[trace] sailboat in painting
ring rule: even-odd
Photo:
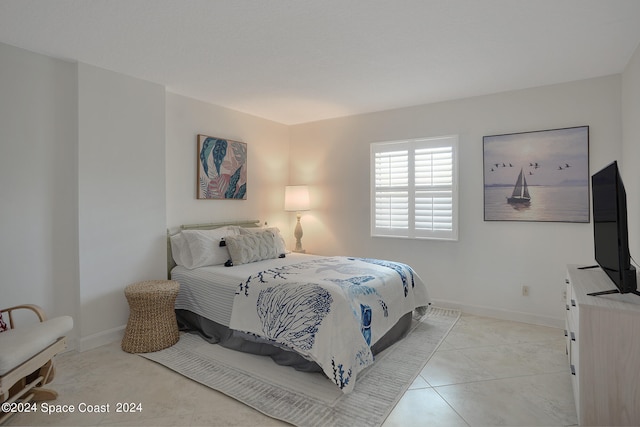
[[[520,172],[513,190],[512,196],[507,198],[508,204],[521,205],[529,205],[531,198],[529,193],[527,183],[522,168]]]

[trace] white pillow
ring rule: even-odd
[[[172,256],[176,264],[181,266],[190,265],[192,264],[192,259],[188,244],[184,235],[181,231],[180,233],[170,236],[170,240]]]
[[[239,234],[238,228],[224,227],[211,230],[187,230],[181,231],[187,244],[190,255],[189,259],[182,258],[183,266],[189,269],[206,266],[223,264],[231,258],[226,246],[220,246],[221,240],[226,237]]]
[[[261,231],[242,234],[235,236],[227,236],[226,242],[233,265],[245,264],[262,260],[278,258],[281,254],[275,233],[271,230],[262,229]]]
[[[276,242],[276,247],[279,252],[279,256],[281,254],[291,253],[287,249],[285,240],[281,234],[279,228],[275,227],[263,228],[257,227],[255,228],[239,228],[240,235],[244,235],[253,233],[257,233],[265,231],[270,231],[275,234]]]

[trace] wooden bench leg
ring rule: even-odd
[[[39,375],[44,377],[44,381],[43,379],[43,384],[47,384],[53,381],[53,380],[55,376],[55,367],[53,359],[51,359],[44,365],[39,369]]]

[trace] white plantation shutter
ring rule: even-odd
[[[457,240],[457,171],[456,164],[457,136],[441,137],[391,142],[375,143],[371,144],[372,208],[371,232],[373,236],[392,236],[414,238],[428,238]]]
[[[409,179],[408,167],[409,161],[408,145],[404,144],[395,144],[392,150],[374,153],[375,185],[376,190],[374,202],[375,206],[375,228],[390,230],[407,230],[409,226],[408,212],[409,206],[409,195],[408,191]]]

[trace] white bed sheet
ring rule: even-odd
[[[230,322],[235,294],[238,289],[239,284],[252,275],[265,270],[319,258],[321,256],[293,253],[289,253],[286,257],[227,267],[222,265],[202,267],[191,270],[180,266],[175,267],[171,272],[171,279],[180,282],[180,290],[176,299],[175,308],[187,310],[228,327]]]

